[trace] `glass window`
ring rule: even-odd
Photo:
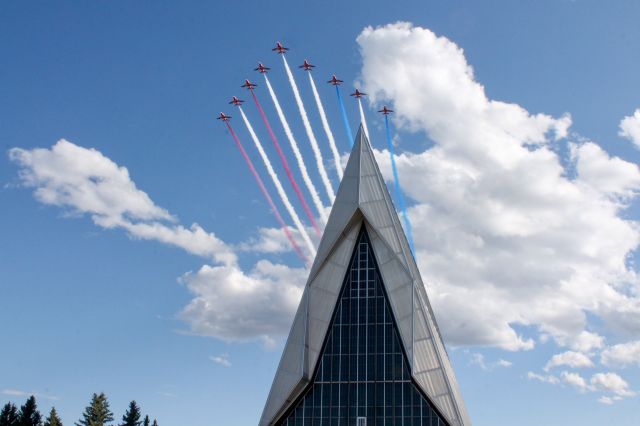
[[[360,233],[342,289],[314,378],[297,401],[276,425],[329,425],[350,426],[355,425],[358,417],[366,417],[366,426],[447,425],[412,381],[407,361],[372,249],[368,235],[363,227]]]

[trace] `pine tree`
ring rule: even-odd
[[[141,424],[140,418],[141,416],[140,408],[135,401],[131,401],[128,409],[123,416],[121,426],[140,426]]]
[[[36,400],[33,395],[29,397],[23,406],[21,406],[20,411],[18,415],[18,426],[42,426],[42,417],[37,408]]]
[[[154,418],[153,425],[151,426],[158,426],[158,424],[156,420]]]
[[[45,420],[43,426],[63,426],[63,424],[57,413],[55,407],[52,407],[48,417]]]
[[[148,415],[146,415],[143,421],[143,426],[150,426],[150,419]]]
[[[10,403],[5,404],[0,412],[0,426],[18,426],[18,413],[17,409],[15,405]]]
[[[113,414],[110,410],[108,401],[106,395],[103,393],[98,394],[94,393],[90,405],[86,407],[82,417],[75,425],[78,426],[104,426],[113,421]]]

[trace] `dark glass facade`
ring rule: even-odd
[[[373,254],[368,235],[363,229],[360,233],[342,289],[342,293],[339,299],[314,378],[302,395],[277,424],[281,426],[371,426],[447,426],[445,422],[412,381],[407,360]]]

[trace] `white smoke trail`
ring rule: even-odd
[[[297,105],[303,121],[304,126],[312,147],[320,175],[331,204],[333,204],[335,195],[323,163],[322,155],[319,148],[318,144],[312,129],[296,83],[285,56],[281,54],[290,84],[292,88]]]
[[[241,107],[238,107],[244,122],[268,171],[285,206],[307,246],[312,256],[310,257],[315,257],[316,252],[315,248],[298,215],[294,209],[268,157],[262,145],[249,121]]]
[[[310,193],[313,201],[322,221],[326,224],[327,218],[325,210],[316,188],[310,177],[297,143],[288,123],[275,93],[266,74],[264,74],[266,84],[280,120],[289,141],[306,186]]]
[[[361,122],[363,126],[366,138],[370,140],[369,135],[368,129],[361,100],[359,97],[358,99],[359,110],[360,114]]]
[[[321,119],[324,130],[328,139],[329,143],[334,159],[336,170],[340,179],[342,179],[343,175],[343,171],[340,159],[340,156],[336,146],[335,140],[328,122],[325,111],[323,106],[313,78],[311,72],[308,72],[308,74],[311,86],[316,103]]]

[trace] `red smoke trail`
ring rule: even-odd
[[[318,237],[321,237],[321,232],[309,207],[302,192],[301,191],[292,173],[282,149],[270,125],[267,117],[253,90],[250,90],[252,96],[270,136],[274,144],[284,168],[288,178],[291,183],[298,198],[302,205],[304,210],[312,225]]]
[[[229,122],[227,120],[226,124],[249,168],[256,180],[271,209],[276,217],[294,250],[307,266],[309,261],[295,241],[289,229],[268,192],[262,180],[256,170],[251,160]]]

